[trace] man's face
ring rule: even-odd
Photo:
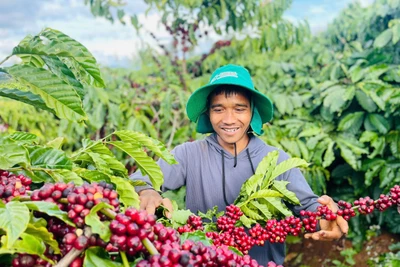
[[[209,114],[211,123],[215,132],[217,133],[219,142],[222,147],[232,149],[232,144],[236,143],[237,147],[243,148],[247,146],[248,140],[247,132],[251,121],[251,109],[249,100],[243,93],[233,93],[227,96],[223,93],[217,95],[213,95],[210,100],[210,105]]]

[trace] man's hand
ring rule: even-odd
[[[334,221],[320,220],[320,224],[321,230],[317,232],[313,233],[309,233],[305,234],[305,238],[311,238],[315,240],[329,241],[338,239],[342,237],[343,235],[347,235],[348,231],[348,224],[346,220],[344,220],[342,216],[337,216],[337,219]],[[331,210],[335,213],[337,212],[338,208],[336,204],[331,197],[326,195],[322,195],[318,200],[321,205],[325,205]]]
[[[163,205],[168,211],[166,212],[166,216],[167,218],[171,218],[173,210],[173,206],[171,201],[167,198],[162,198],[160,194],[156,191],[152,189],[147,189],[139,192],[140,205],[140,209],[142,210],[146,210],[149,214],[154,214],[157,207],[161,205]]]

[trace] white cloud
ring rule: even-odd
[[[360,2],[360,3],[362,7],[366,7],[372,4],[373,4],[374,0],[355,0],[356,3],[357,1]]]

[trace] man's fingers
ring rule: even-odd
[[[338,239],[342,236],[340,234],[334,231],[328,231],[323,230],[313,233],[308,233],[303,236],[306,238],[312,238],[313,240],[330,241],[337,239]]]
[[[152,204],[148,204],[145,208],[146,212],[149,214],[155,214],[156,206],[157,205]]]
[[[338,216],[336,220],[336,222],[340,229],[342,233],[347,235],[349,228],[348,223],[343,217],[339,216]]]
[[[318,198],[318,202],[322,205],[328,205],[330,201],[331,198],[330,197],[326,195],[323,195]]]
[[[326,195],[322,195],[322,196],[318,198],[318,202],[322,205],[324,205],[328,207],[328,208],[334,212],[337,212],[338,208],[336,203],[334,202],[332,198]]]
[[[165,198],[162,200],[162,204],[167,210],[165,216],[166,214],[166,217],[170,219],[172,216],[173,209],[173,205],[171,201],[169,200],[171,199]]]

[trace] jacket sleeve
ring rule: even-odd
[[[186,184],[187,169],[187,165],[186,146],[183,144],[174,148],[171,152],[175,158],[178,163],[171,165],[166,162],[160,158],[157,163],[160,167],[163,174],[164,182],[162,186],[162,191],[171,190],[176,189]],[[146,183],[146,185],[140,186],[135,186],[135,191],[138,193],[143,190],[148,189],[154,189],[148,175],[143,175],[141,171],[137,170],[136,172],[130,175],[130,179],[138,181],[142,181]]]
[[[293,168],[286,172],[281,175],[276,179],[281,180],[288,181],[287,189],[292,192],[295,193],[300,202],[301,205],[294,205],[287,203],[288,208],[290,208],[294,214],[298,216],[301,210],[309,210],[315,212],[320,204],[317,202],[318,196],[314,193],[309,185],[306,180],[304,176],[298,168]],[[280,150],[280,154],[278,162],[280,162],[288,159],[289,155],[284,152]]]

